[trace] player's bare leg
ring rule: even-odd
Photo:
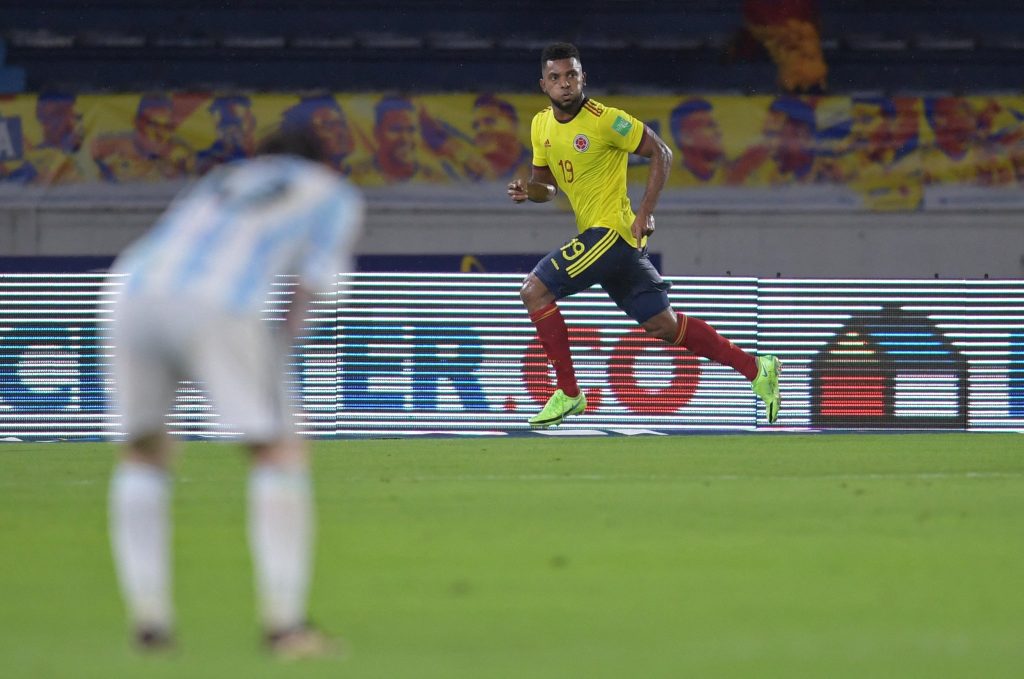
[[[170,523],[169,510],[171,481],[168,468],[173,450],[172,442],[165,432],[160,431],[134,439],[124,446],[121,458],[112,475],[109,499],[110,534],[118,579],[132,625],[137,646],[143,650],[162,650],[173,646],[173,609],[171,597]]]
[[[566,416],[584,413],[587,404],[585,396],[577,385],[570,352],[567,327],[555,301],[555,297],[541,280],[531,272],[526,278],[520,292],[521,298],[530,314],[547,357],[555,371],[558,387],[548,400],[543,409],[529,420],[530,426],[536,428],[545,428],[560,424]]]
[[[781,405],[781,399],[778,380],[781,373],[782,365],[778,358],[770,355],[754,356],[742,350],[701,319],[676,313],[670,307],[665,309],[643,323],[641,327],[652,336],[670,343],[682,346],[699,356],[730,366],[745,376],[751,383],[753,392],[765,402],[767,418],[770,424],[776,421]]]
[[[260,613],[269,649],[278,657],[289,659],[337,654],[341,648],[337,642],[310,626],[307,619],[308,588],[311,576],[314,518],[308,451],[304,442],[295,436],[277,441],[250,445],[252,460],[248,498],[249,541],[252,554]]]
[[[671,308],[667,308],[646,321],[641,325],[646,332],[653,337],[673,344],[678,334],[678,318],[676,313]]]
[[[529,273],[524,281],[520,291],[520,296],[528,312],[532,314],[549,305],[555,302],[555,297],[543,282],[532,273]]]

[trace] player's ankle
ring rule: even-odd
[[[172,649],[175,645],[174,635],[169,626],[146,624],[141,624],[136,626],[135,631],[135,643],[138,648],[144,651],[151,652],[155,652]]]

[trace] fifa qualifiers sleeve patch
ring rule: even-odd
[[[618,115],[612,125],[612,129],[624,137],[627,136],[632,128],[632,122],[620,115]]]

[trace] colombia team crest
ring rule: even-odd
[[[574,148],[579,152],[586,152],[589,148],[589,141],[588,137],[584,134],[579,134],[574,137],[573,144]]]

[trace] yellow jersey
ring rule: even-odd
[[[1015,172],[1008,158],[986,154],[982,148],[973,145],[959,158],[951,157],[936,145],[923,148],[922,162],[924,178],[924,183],[928,185],[938,184],[953,185],[995,186],[1012,184],[1015,180]]]
[[[564,123],[557,121],[550,106],[535,115],[531,127],[534,166],[549,167],[559,187],[569,200],[574,211],[579,232],[595,226],[612,228],[634,248],[638,245],[630,229],[635,218],[628,196],[626,178],[628,155],[639,147],[644,135],[644,124],[624,111],[603,105],[591,99],[585,99],[582,108],[572,120]]]
[[[915,210],[920,206],[923,196],[922,172],[919,153],[916,149],[897,158],[890,152],[886,157],[890,160],[880,160],[873,157],[868,152],[856,150],[840,157],[838,161],[841,172],[841,182],[860,194],[866,207],[873,211],[900,211]]]

